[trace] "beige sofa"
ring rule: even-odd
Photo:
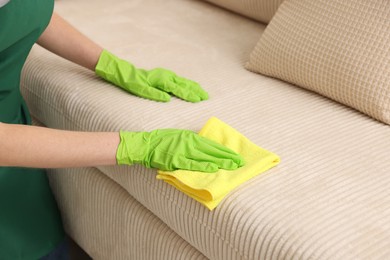
[[[36,46],[28,58],[22,77],[22,90],[32,114],[37,122],[53,128],[87,131],[117,131],[121,129],[143,131],[161,128],[182,128],[198,131],[210,117],[215,116],[235,128],[256,144],[279,155],[282,161],[278,166],[250,180],[231,192],[214,211],[210,211],[200,204],[162,181],[156,179],[156,171],[138,165],[115,167],[57,169],[49,171],[50,181],[60,207],[67,232],[93,259],[335,259],[387,259],[390,255],[390,127],[348,106],[281,80],[248,71],[245,66],[252,52],[281,1],[212,1],[234,11],[229,11],[211,3],[197,0],[153,0],[131,1],[119,0],[110,4],[102,0],[57,0],[55,9],[87,35],[117,55],[143,68],[164,67],[199,82],[210,94],[209,101],[193,104],[174,98],[168,103],[159,103],[133,96],[103,81],[89,71],[62,59]]]

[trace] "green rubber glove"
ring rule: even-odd
[[[208,94],[202,89],[198,83],[178,76],[174,72],[161,68],[157,68],[150,70],[139,69],[130,63],[117,57],[104,49],[101,54],[95,69],[95,73],[110,82],[135,95],[152,100],[166,102],[170,101],[170,93],[184,100],[192,102],[197,102],[208,99]]]
[[[226,147],[200,136],[193,132],[188,130],[165,129],[148,132],[130,132],[120,131],[120,143],[117,150],[116,158],[119,165],[124,164],[133,165],[131,164],[139,163],[149,168],[157,168],[161,170],[172,170],[181,169],[206,172],[215,172],[220,168],[229,170],[233,170],[244,165],[244,159],[238,154]]]

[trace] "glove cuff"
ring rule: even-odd
[[[124,85],[126,79],[130,78],[130,75],[134,72],[135,68],[132,64],[126,61],[119,58],[113,54],[104,49],[100,55],[99,59],[95,68],[95,73],[99,76],[108,81],[120,87]]]
[[[145,165],[145,159],[148,153],[150,140],[148,132],[134,132],[120,131],[120,143],[117,150],[116,156],[117,164],[120,165],[126,164],[127,165],[131,165],[136,163],[140,163]]]

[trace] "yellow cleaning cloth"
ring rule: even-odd
[[[208,121],[199,134],[225,146],[240,154],[245,159],[245,165],[237,170],[230,171],[224,170],[220,170],[214,173],[210,173],[182,170],[178,170],[170,172],[164,171],[158,171],[157,178],[165,181],[204,205],[209,209],[213,210],[229,192],[244,182],[276,165],[280,162],[280,158],[275,154],[259,147],[254,144],[233,128],[213,116]]]

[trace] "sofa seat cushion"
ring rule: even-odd
[[[264,23],[268,23],[272,18],[280,5],[284,0],[205,0],[207,1],[227,9],[232,11],[246,16],[256,20]]]
[[[208,260],[200,252],[190,245],[151,212],[144,207],[124,190],[121,186],[94,168],[71,168],[69,169],[52,169],[48,170],[49,181],[59,206],[66,231],[88,254],[93,260],[120,259],[150,259],[173,260]]]
[[[230,13],[202,1],[180,0],[154,0],[134,1],[118,0],[115,5],[108,8],[103,0],[57,1],[56,10],[88,35],[119,56],[143,68],[165,67],[199,82],[210,94],[210,100],[194,104],[174,98],[168,103],[159,103],[133,96],[103,81],[89,71],[55,56],[38,47],[34,48],[24,68],[22,89],[32,114],[49,127],[87,131],[117,131],[121,129],[140,131],[162,128],[181,128],[199,131],[210,116],[216,116],[250,139],[254,143],[279,155],[282,161],[278,166],[250,180],[231,192],[213,212],[160,180],[156,180],[156,171],[139,165],[99,167],[101,171],[123,187],[127,192],[205,256],[211,259],[369,259],[377,259],[390,254],[390,209],[390,162],[387,157],[390,144],[390,131],[389,127],[343,105],[301,88],[294,88],[290,84],[247,71],[243,66],[265,26]]]

